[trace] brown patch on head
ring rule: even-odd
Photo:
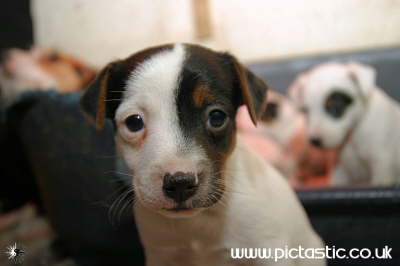
[[[94,77],[95,76],[95,72],[81,61],[74,57],[67,55],[54,51],[48,51],[44,50],[37,59],[37,62],[40,67],[52,77],[56,80],[57,85],[56,89],[60,92],[68,92],[79,91],[83,90]]]
[[[206,86],[202,84],[201,84],[195,88],[193,94],[193,101],[196,107],[200,108],[201,107],[212,100],[212,96]]]

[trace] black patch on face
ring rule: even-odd
[[[326,112],[332,117],[338,119],[342,117],[347,109],[352,103],[353,102],[353,98],[345,93],[338,91],[334,91],[326,99],[324,107]]]
[[[187,54],[180,77],[180,82],[178,88],[176,101],[177,105],[177,110],[180,126],[183,133],[188,139],[194,139],[200,136],[208,136],[208,142],[211,146],[208,148],[217,147],[221,153],[229,150],[229,143],[225,142],[227,134],[233,133],[234,127],[234,120],[236,113],[237,106],[236,93],[233,87],[232,77],[226,69],[224,58],[220,54],[207,49],[192,45],[187,45]],[[230,126],[226,127],[225,132],[221,132],[217,134],[213,134],[207,130],[206,126],[207,118],[207,110],[214,108],[220,109],[226,113],[231,121]],[[202,106],[195,106],[193,96],[194,91],[199,84],[206,86],[211,96],[212,101]]]
[[[235,118],[237,109],[239,104],[238,95],[239,89],[235,88],[233,78],[233,74],[229,74],[230,66],[223,55],[204,48],[188,45],[186,47],[187,54],[180,77],[176,100],[179,123],[181,130],[186,138],[204,149],[208,158],[208,168],[212,177],[211,181],[216,190],[220,191],[224,189],[221,187],[223,175],[222,171],[226,160],[233,149],[235,142]],[[217,132],[210,130],[207,126],[210,111],[217,109],[223,111],[227,116],[228,121],[222,130]],[[193,98],[194,91],[200,85],[206,87],[211,99],[212,100],[201,106],[196,105]],[[216,202],[220,197],[222,193],[218,193],[209,198]],[[201,177],[198,182],[202,182]]]
[[[279,104],[274,102],[268,102],[265,108],[265,111],[262,113],[261,118],[262,121],[269,122],[274,120],[278,117],[279,113]]]

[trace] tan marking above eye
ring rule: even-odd
[[[204,105],[206,103],[211,101],[212,99],[212,97],[209,92],[206,86],[204,85],[200,85],[196,87],[193,94],[193,100],[196,107],[200,107]]]

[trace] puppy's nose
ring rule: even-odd
[[[168,173],[164,176],[163,185],[163,190],[165,195],[178,203],[182,202],[188,199],[195,194],[197,189],[196,178],[194,174],[190,173],[177,172],[172,175]]]
[[[310,138],[310,140],[309,140],[312,145],[316,147],[320,147],[318,148],[322,147],[323,143],[322,143],[321,139],[317,138]]]

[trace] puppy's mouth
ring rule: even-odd
[[[198,208],[192,207],[183,206],[179,206],[172,208],[167,208],[162,210],[167,211],[173,213],[182,213],[197,209]]]
[[[195,215],[204,209],[206,208],[198,207],[190,206],[190,207],[183,204],[178,204],[178,205],[172,208],[165,208],[158,212],[166,216],[173,217],[178,217],[176,218],[182,217],[182,218],[186,217],[190,217]]]
[[[195,201],[191,200],[190,200],[183,202],[174,204],[176,205],[170,208],[163,208],[163,210],[173,212],[184,212],[186,211],[198,209],[206,207],[201,205],[195,204]]]
[[[184,211],[187,210],[194,209],[193,205],[192,207],[187,206],[187,204],[183,203],[178,203],[175,207],[171,208],[166,208],[165,210],[171,211],[174,212]]]
[[[215,194],[211,192],[210,195],[199,196],[195,196],[195,197],[186,201],[177,203],[178,202],[173,202],[169,200],[165,200],[165,199],[155,203],[153,202],[150,203],[146,200],[138,198],[138,203],[141,204],[147,208],[166,216],[174,218],[185,217],[191,217],[207,209],[215,204],[219,200]]]

